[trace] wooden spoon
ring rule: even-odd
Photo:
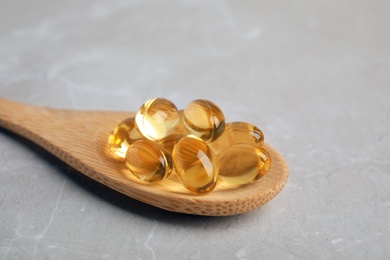
[[[215,190],[205,195],[196,195],[186,190],[179,182],[174,173],[169,178],[159,183],[153,184],[144,184],[133,177],[126,168],[123,161],[117,160],[112,157],[107,146],[107,137],[116,124],[128,117],[135,116],[130,112],[85,111],[54,109],[23,104],[0,98],[0,126],[28,139],[44,148],[51,153],[83,174],[115,190],[142,202],[170,211],[198,215],[219,216],[239,214],[252,210],[265,204],[278,194],[284,186],[288,177],[287,165],[279,153],[266,143],[265,147],[271,155],[272,165],[268,173],[259,180],[253,183],[241,186],[232,186],[219,181]]]

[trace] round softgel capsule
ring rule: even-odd
[[[271,165],[271,159],[268,151],[259,145],[253,144],[233,144],[226,149],[217,156],[217,163],[219,170],[219,178],[223,181],[232,184],[236,184],[240,185],[250,183],[260,178],[266,174]]]
[[[184,136],[175,145],[173,149],[173,162],[178,179],[181,181],[185,188],[196,193],[204,193],[212,191],[216,185],[218,177],[218,169],[216,166],[215,158],[212,152],[206,143],[202,140],[194,136]]]
[[[172,134],[158,141],[159,144],[170,154],[172,154],[173,150],[173,149],[175,145],[181,138],[185,136],[184,134]]]
[[[200,100],[195,100],[188,104],[183,113],[183,122],[185,127],[189,133],[193,135],[198,137],[207,142],[211,142],[217,139],[221,135],[224,130],[225,124],[225,118],[223,113],[219,107],[212,102],[204,99],[198,99]]]
[[[162,98],[155,98],[147,101],[140,107],[136,114],[135,120],[138,128],[142,134],[144,136],[148,139],[153,140],[159,140],[169,135],[176,127],[179,122],[180,117],[176,107],[172,102],[166,99]]]
[[[135,121],[134,116],[133,118],[129,118],[125,120],[118,124],[110,134],[108,140],[108,144],[110,149],[112,153],[121,158],[125,158],[128,147],[135,141],[143,137],[135,126]]]
[[[131,173],[140,180],[151,183],[155,182],[160,181],[168,177],[172,171],[172,162],[171,155],[165,152],[159,144],[150,140],[146,139],[141,139],[134,142],[128,149],[126,155],[126,164]]]
[[[187,135],[188,134],[187,131],[184,126],[182,120],[180,120],[177,126],[171,134],[164,138],[160,140],[158,140],[158,143],[163,146],[166,150],[168,152],[171,154],[172,154],[174,145],[183,137]],[[181,111],[178,113],[180,114],[183,112]]]
[[[221,136],[216,140],[209,145],[215,154],[218,154],[223,151],[227,149],[230,145],[242,143],[263,145],[264,141],[264,136],[261,130],[252,124],[244,122],[234,122],[226,123],[225,128]]]

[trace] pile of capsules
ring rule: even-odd
[[[263,146],[264,136],[260,129],[249,123],[239,122],[225,123],[225,118],[220,108],[210,101],[202,99],[191,101],[183,111],[178,111],[176,107],[171,101],[161,98],[155,98],[147,101],[141,106],[134,117],[126,119],[117,125],[108,138],[109,148],[113,154],[125,160],[125,164],[133,175],[144,182],[151,183],[161,181],[167,178],[173,170],[184,187],[193,192],[198,194],[210,192],[216,187],[218,180],[235,185],[241,185],[253,182],[266,174],[270,167],[271,163],[270,155]]]

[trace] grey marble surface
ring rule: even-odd
[[[70,109],[101,109],[134,111],[147,99],[158,96],[170,99],[182,108],[192,99],[205,98],[215,101],[223,110],[228,121],[238,120],[252,122],[262,129],[268,142],[284,156],[290,168],[290,178],[284,190],[273,200],[263,207],[246,214],[222,218],[185,215],[167,212],[130,199],[91,180],[66,165],[35,145],[0,128],[0,259],[303,259],[388,259],[390,255],[390,44],[390,2],[386,0],[274,1],[98,1],[0,0],[0,97],[33,104]]]

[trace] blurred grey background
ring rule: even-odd
[[[90,180],[33,144],[5,130],[0,129],[0,259],[260,259],[386,259],[390,257],[390,165],[390,2],[386,0],[272,1],[139,1],[135,0],[103,1],[0,0],[0,96],[17,101],[58,108],[135,111],[143,102],[152,97],[166,97],[182,108],[194,98],[207,98],[218,104],[225,113],[227,121],[249,121],[262,129],[266,140],[284,156],[290,168],[290,178],[284,190],[271,202],[259,209],[243,215],[219,218],[184,215],[164,211],[130,199]]]

